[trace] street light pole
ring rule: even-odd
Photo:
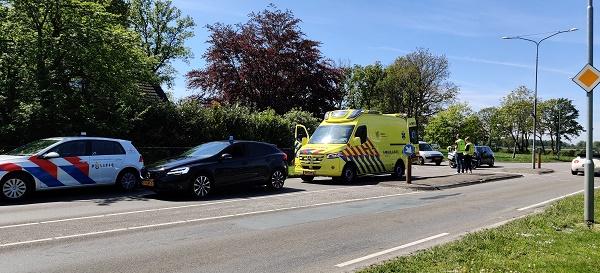
[[[523,40],[534,43],[536,47],[535,75],[534,101],[533,108],[533,134],[532,153],[531,151],[532,159],[532,168],[535,169],[535,149],[537,126],[537,104],[538,98],[537,94],[538,84],[538,74],[539,52],[539,47],[541,43],[545,40],[554,36],[562,33],[576,31],[578,28],[572,28],[568,30],[564,30],[553,32],[552,34],[545,37],[537,41],[530,39],[524,37],[532,35],[527,35],[508,37],[502,37],[502,39],[518,39]]]

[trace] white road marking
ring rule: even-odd
[[[262,214],[272,212],[277,212],[298,209],[317,207],[321,206],[339,204],[362,201],[386,198],[395,197],[405,195],[409,195],[423,193],[416,191],[414,192],[401,193],[377,196],[351,199],[328,202],[309,205],[296,206],[281,208],[233,214],[184,220],[139,226],[134,226],[101,231],[69,235],[45,238],[41,239],[1,244],[0,247],[4,247],[20,245],[25,245],[40,242],[81,237],[125,231],[144,229],[157,227],[177,225],[178,224],[198,222],[211,220],[231,218],[235,217]]]
[[[409,243],[396,247],[385,250],[365,256],[355,259],[342,263],[335,265],[337,267],[343,267],[370,259],[376,257],[383,255],[402,249],[406,248],[426,242],[432,240],[448,235],[450,234],[448,233],[442,233],[436,235],[425,238]]]
[[[229,200],[195,204],[176,206],[160,208],[140,210],[121,212],[79,217],[33,222],[1,226],[0,229],[4,229],[28,226],[44,224],[82,220],[86,220],[90,219],[126,215],[161,211],[206,206],[220,204],[263,199],[289,196],[296,195],[314,194],[315,193],[339,190],[348,189],[347,187],[342,188],[337,188],[320,190],[296,192],[292,193],[255,197],[233,199]],[[358,186],[361,187],[375,187],[375,185],[368,185],[366,186]]]
[[[556,201],[570,196],[578,194],[584,192],[584,190],[579,190],[581,191],[578,191],[568,194],[554,198],[538,203],[528,206],[517,209],[517,211],[521,211],[537,207]],[[600,186],[598,186],[596,187],[593,188],[596,189],[600,188]]]

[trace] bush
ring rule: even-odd
[[[563,150],[559,153],[564,156],[568,156],[572,157],[576,156],[576,152],[578,151],[572,149],[570,150]]]

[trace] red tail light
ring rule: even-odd
[[[286,161],[286,163],[288,159],[288,155],[285,153],[283,153],[283,161]]]
[[[144,162],[143,157],[144,156],[140,155],[139,159],[140,160],[138,161],[143,163]]]

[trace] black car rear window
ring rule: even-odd
[[[249,156],[262,156],[277,153],[281,152],[273,145],[266,144],[260,143],[247,143],[248,153]]]

